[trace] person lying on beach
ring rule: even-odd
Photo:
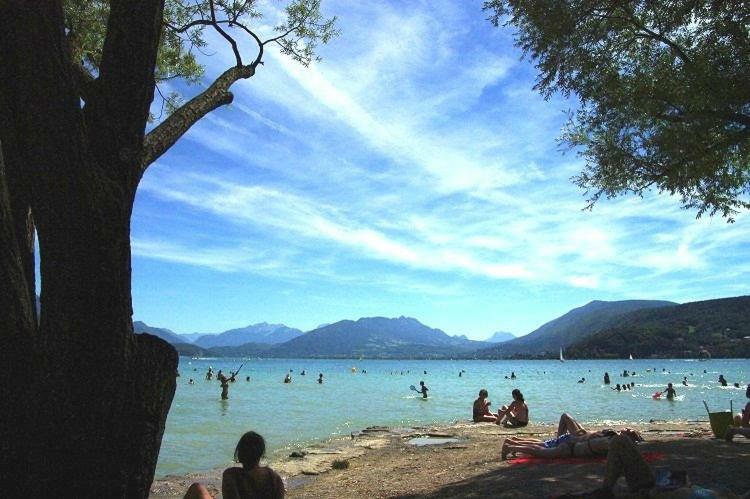
[[[513,401],[507,406],[503,405],[499,411],[498,411],[496,423],[498,424],[502,424],[507,427],[523,427],[528,425],[529,419],[528,407],[525,402],[523,395],[519,389],[514,389],[512,392]]]
[[[284,484],[280,476],[270,468],[260,466],[260,460],[265,452],[265,442],[262,436],[251,431],[244,434],[240,439],[235,450],[235,461],[241,463],[242,467],[232,467],[225,470],[222,476],[222,498],[227,499],[251,499],[256,498],[283,499],[285,493]],[[197,483],[192,483],[183,499],[211,499],[212,497],[204,485]]]
[[[730,492],[717,491],[690,484],[685,473],[668,471],[662,472],[656,475],[645,461],[631,438],[623,435],[616,435],[610,439],[604,482],[601,488],[583,493],[560,495],[557,499],[583,498],[594,499],[615,497],[613,491],[616,484],[620,477],[624,476],[630,492],[638,497],[643,497],[665,499],[687,499],[691,498],[712,499],[730,498],[750,499],[750,492],[740,496]]]
[[[496,422],[497,416],[489,411],[489,407],[491,403],[485,399],[488,397],[488,391],[485,389],[480,389],[478,397],[473,404],[473,422]]]
[[[610,442],[615,435],[622,435],[636,442],[644,440],[637,431],[627,428],[618,433],[613,430],[603,430],[609,433],[598,435],[590,435],[585,438],[576,438],[569,434],[545,441],[534,441],[530,439],[521,439],[509,438],[504,441],[501,452],[501,457],[504,461],[510,453],[514,455],[520,453],[531,456],[549,459],[606,456],[609,450]]]

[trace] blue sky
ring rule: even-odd
[[[513,45],[510,30],[492,27],[481,10],[481,1],[358,2],[325,0],[324,10],[339,17],[340,36],[318,50],[323,60],[305,69],[272,49],[254,77],[233,86],[234,103],[204,118],[146,173],[137,196],[132,225],[134,318],[179,332],[216,332],[261,321],[280,322],[307,330],[324,323],[367,316],[410,316],[447,332],[482,339],[501,329],[521,335],[589,300],[666,299],[680,302],[748,294],[750,218],[742,213],[733,225],[680,209],[678,199],[657,194],[601,201],[592,212],[582,211],[586,197],[568,179],[582,169],[582,161],[571,151],[564,153],[556,141],[572,102],[557,97],[546,101],[532,90],[536,71]],[[209,36],[206,83],[233,63],[230,50]],[[273,23],[275,1],[264,22]]]

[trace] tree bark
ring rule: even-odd
[[[6,149],[14,155],[5,175],[0,175],[0,278],[7,276],[0,293],[0,310],[14,310],[14,327],[3,325],[0,340],[10,353],[11,379],[3,379],[4,398],[12,407],[13,420],[3,417],[0,464],[4,477],[4,493],[11,497],[148,497],[166,417],[174,393],[177,356],[174,348],[156,337],[132,334],[130,218],[140,172],[139,160],[148,109],[153,95],[153,72],[164,0],[113,1],[106,49],[109,59],[103,59],[101,77],[82,111],[65,37],[61,1],[3,0],[0,4],[0,139],[10,137],[15,141]],[[42,310],[38,331],[29,310],[29,282],[34,280],[24,268],[18,228],[25,225],[20,207],[26,202],[30,205],[39,238]]]

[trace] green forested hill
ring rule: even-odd
[[[518,356],[556,356],[560,347],[566,348],[578,341],[596,333],[610,326],[618,323],[619,318],[625,314],[638,310],[660,307],[674,307],[677,303],[666,301],[646,300],[604,301],[596,300],[581,307],[576,308],[557,318],[544,324],[534,331],[526,335],[476,352],[477,358],[498,358]]]
[[[662,357],[685,358],[697,358],[702,348],[708,351],[712,357],[725,358],[750,358],[750,337],[750,319],[750,296],[738,297],[687,303],[675,306],[631,312],[618,318],[616,323],[587,338],[577,342],[566,349],[566,358],[627,358],[630,353],[637,358]]]

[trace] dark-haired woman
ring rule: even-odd
[[[497,424],[502,424],[507,427],[523,427],[529,424],[529,416],[528,407],[525,402],[523,395],[520,390],[514,389],[512,392],[513,401],[507,406],[503,406],[498,412]]]
[[[243,467],[232,467],[225,470],[222,477],[222,498],[227,499],[253,499],[257,498],[272,499],[283,499],[285,491],[283,482],[280,476],[270,468],[260,466],[260,460],[265,452],[265,442],[262,436],[252,431],[244,434],[238,443],[234,455],[235,461],[241,463]],[[184,499],[207,499],[212,497],[203,485],[195,483],[189,489]]]
[[[489,409],[490,402],[486,400],[488,396],[488,391],[485,389],[480,389],[478,397],[473,404],[473,422],[496,422],[497,416],[491,413]]]

